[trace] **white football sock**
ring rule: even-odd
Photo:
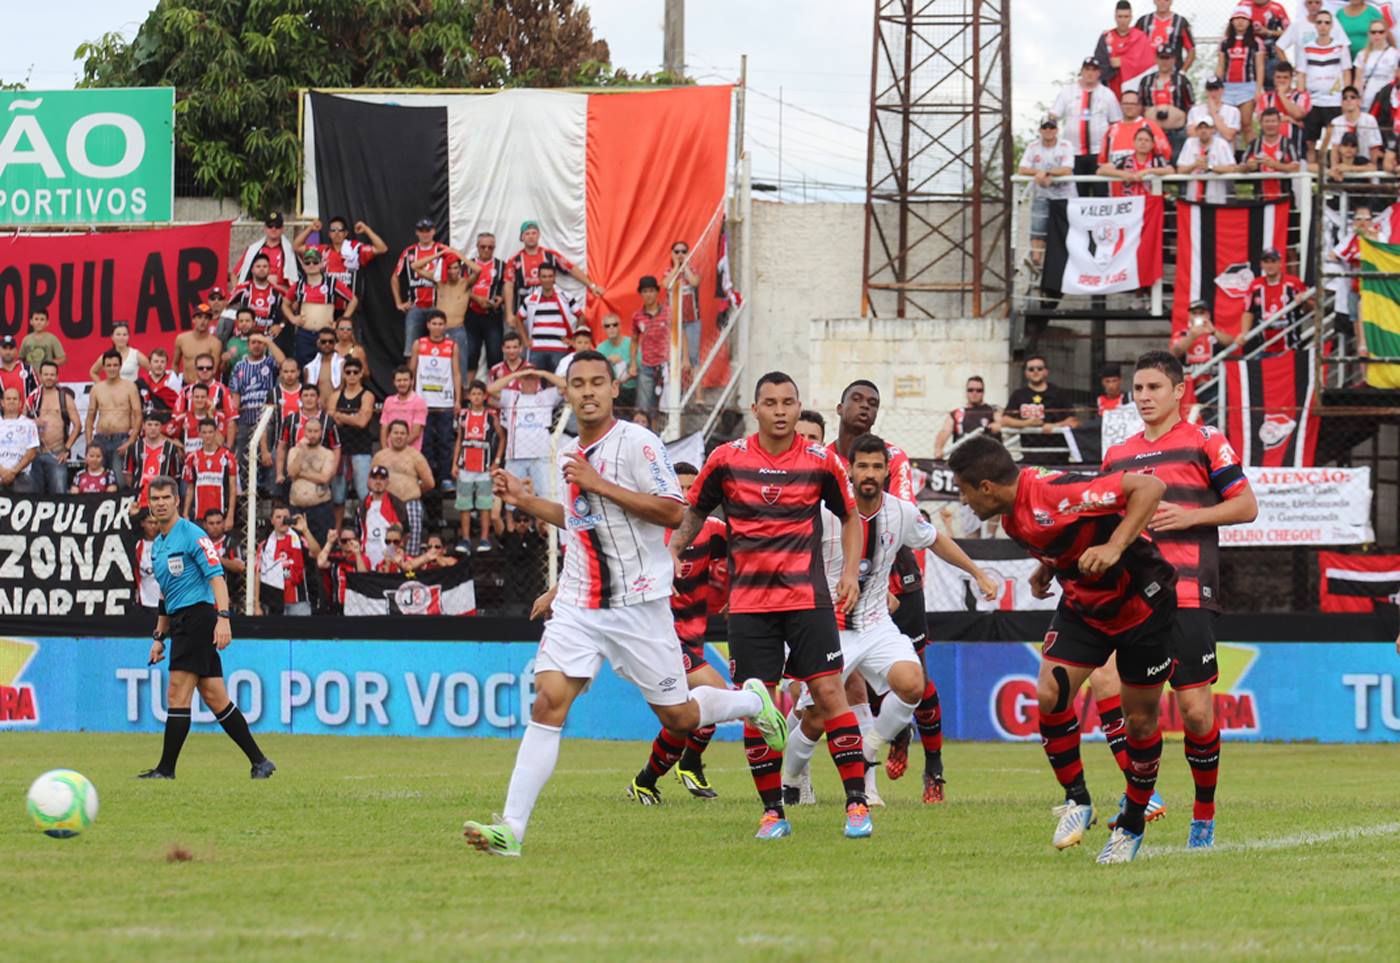
[[[859,726],[863,735],[871,731],[873,724],[873,717],[868,703],[860,703],[851,706],[851,711],[855,716]]]
[[[893,742],[898,735],[907,728],[918,705],[906,703],[897,697],[893,691],[886,695],[874,726],[876,733],[884,743]]]
[[[795,785],[804,769],[808,766],[817,746],[817,741],[807,738],[800,725],[790,731],[783,759],[783,780],[786,784]]]
[[[698,705],[700,716],[700,727],[756,716],[762,710],[763,702],[757,693],[740,690],[736,691],[703,686],[698,686],[690,690],[690,698]]]
[[[540,793],[550,778],[557,762],[562,729],[531,721],[527,726],[519,748],[509,787],[502,818],[514,833],[518,841],[523,840],[529,819]]]

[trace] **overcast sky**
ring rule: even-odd
[[[702,83],[736,82],[741,54],[749,54],[748,145],[753,154],[755,179],[774,181],[782,174],[785,200],[849,199],[864,189],[873,18],[868,0],[690,0],[686,28],[687,70]],[[152,0],[56,0],[36,5],[5,0],[5,29],[0,32],[0,80],[27,81],[31,88],[67,88],[80,77],[80,64],[71,57],[78,44],[112,30],[131,36],[155,4]],[[1013,0],[1013,102],[1019,126],[1030,131],[1037,103],[1049,103],[1059,85],[1091,48],[1112,4],[1105,0]],[[591,0],[595,33],[610,43],[615,65],[639,72],[660,68],[663,0]],[[1178,8],[1215,7],[1225,0],[1178,0]],[[1134,6],[1150,10],[1147,0],[1138,0]]]

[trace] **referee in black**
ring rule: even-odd
[[[246,720],[225,689],[220,652],[231,643],[229,592],[216,548],[202,529],[178,515],[178,486],[169,475],[152,479],[148,489],[149,512],[159,526],[152,552],[154,574],[162,596],[148,664],[153,665],[165,658],[165,638],[171,638],[171,657],[167,695],[167,716],[162,756],[157,766],[138,775],[144,779],[175,779],[176,763],[191,726],[191,702],[196,687],[205,705],[215,712],[217,721],[250,760],[252,779],[266,779],[277,769],[255,742]]]

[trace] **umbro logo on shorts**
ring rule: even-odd
[[[669,677],[662,680],[659,684],[663,691],[669,691],[674,688],[677,680],[673,677]]]

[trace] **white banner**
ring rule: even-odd
[[[1027,558],[979,561],[978,565],[999,583],[998,598],[993,601],[983,601],[970,577],[928,552],[924,583],[926,610],[937,612],[1053,610],[1057,607],[1060,596],[1059,583],[1052,582],[1050,599],[1037,599],[1031,593],[1029,578],[1039,565],[1035,559]]]
[[[1113,446],[1121,443],[1136,434],[1144,430],[1144,424],[1134,405],[1130,404],[1122,404],[1117,408],[1104,412],[1102,417],[1101,438],[1101,450],[1106,453]]]
[[[1144,221],[1145,197],[1136,196],[1125,198],[1078,198],[1067,201],[1068,231],[1066,238],[1067,265],[1064,272],[1062,289],[1065,294],[1102,294],[1140,289],[1138,256]]]
[[[1253,523],[1220,528],[1220,545],[1228,547],[1262,547],[1364,544],[1375,540],[1370,521],[1372,498],[1370,467],[1352,468],[1328,467],[1305,468],[1246,466],[1245,471],[1259,503],[1259,515]]]

